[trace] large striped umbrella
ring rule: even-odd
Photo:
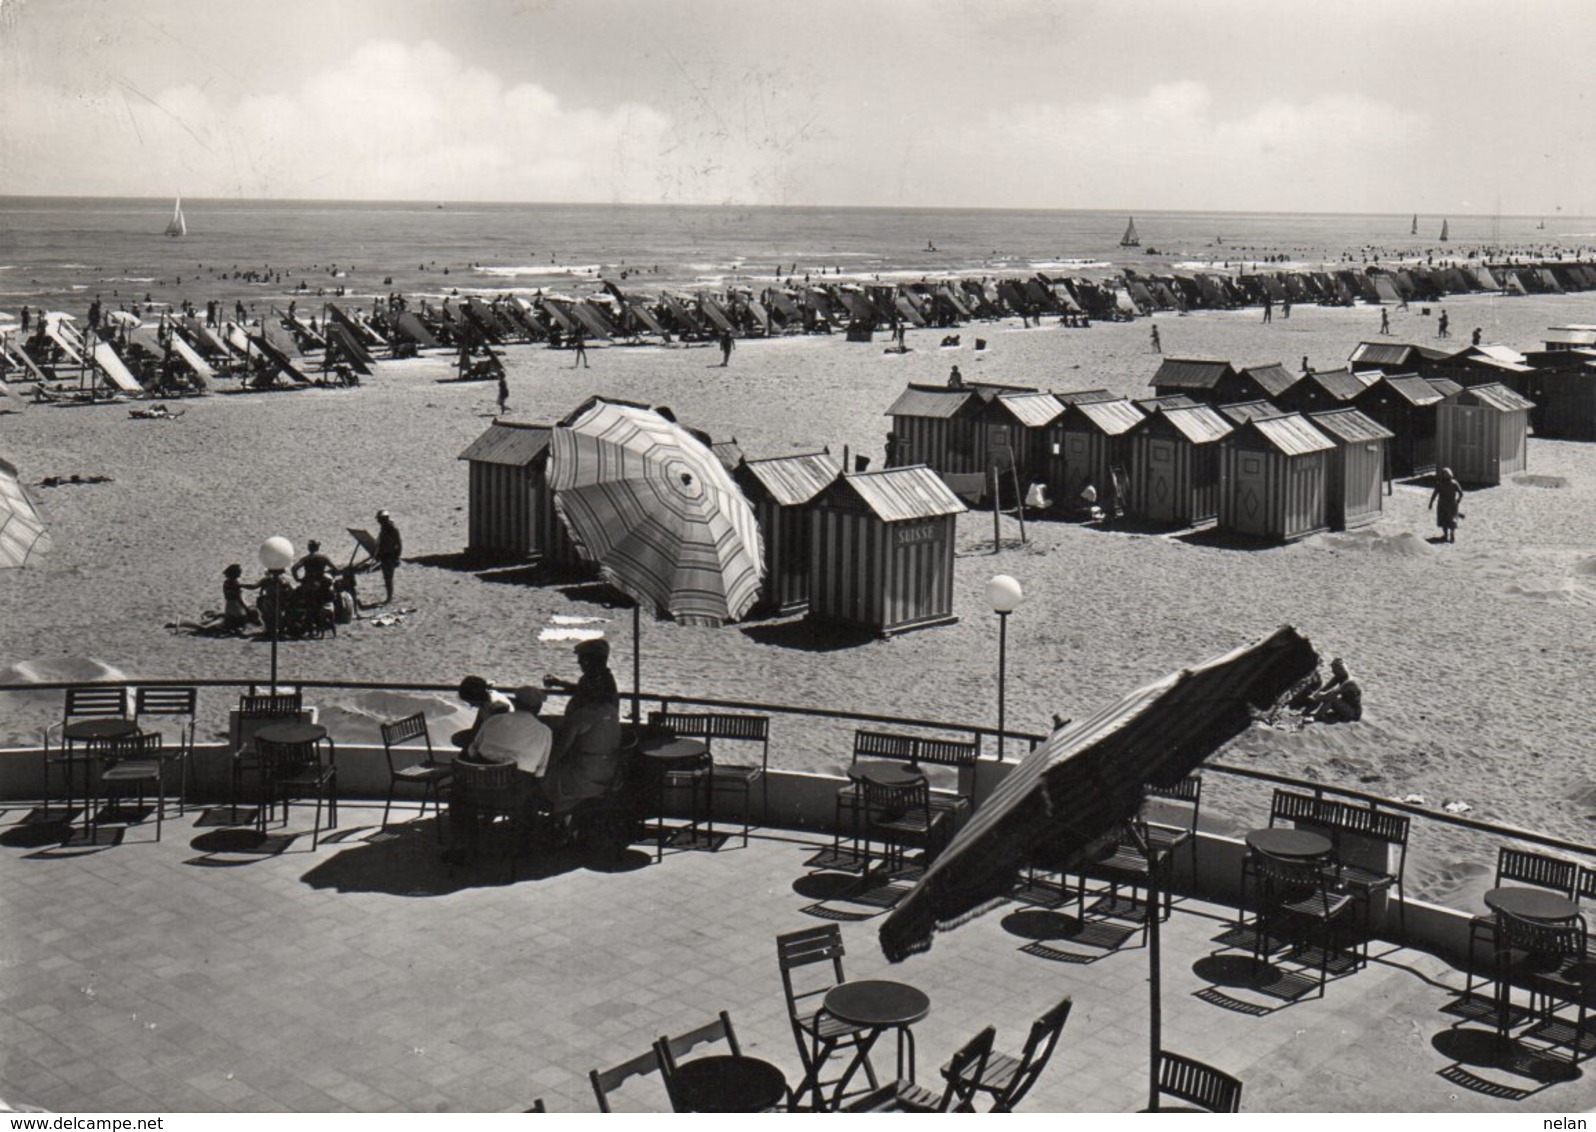
[[[956,927],[1004,901],[1027,860],[1070,872],[1138,809],[1145,782],[1170,785],[1187,775],[1218,747],[1251,725],[1254,709],[1272,705],[1315,669],[1318,657],[1308,640],[1288,625],[1268,637],[1145,686],[1114,705],[1056,732],[1015,767],[997,786],[878,931],[882,950],[892,962],[929,948],[936,931]],[[1157,1062],[1161,1039],[1161,991],[1156,883],[1158,870],[1149,868],[1147,881],[1151,1073],[1149,1104],[1156,1108]]]
[[[752,508],[708,446],[672,420],[649,408],[594,398],[553,429],[549,481],[555,492],[555,504],[573,539],[610,582],[633,599],[686,624],[717,626],[745,615],[757,599],[763,574],[761,539]],[[639,619],[634,612],[634,717],[638,711],[636,692],[640,666],[635,632]]]
[[[50,539],[37,510],[20,484],[16,468],[4,460],[0,460],[0,568],[24,566],[33,552],[42,552],[50,548]]]

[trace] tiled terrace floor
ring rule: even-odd
[[[158,846],[141,825],[119,845],[88,852],[41,846],[17,809],[0,815],[0,1096],[59,1110],[499,1110],[545,1098],[551,1110],[593,1110],[585,1072],[643,1051],[660,1032],[685,1030],[728,1008],[746,1050],[799,1075],[774,956],[775,934],[823,922],[801,910],[826,893],[825,877],[805,879],[810,844],[757,836],[750,848],[669,854],[659,866],[637,849],[617,868],[596,872],[571,855],[525,860],[513,885],[501,860],[452,870],[438,862],[431,821],[370,842],[380,811],[345,806],[339,839],[311,852],[308,833],[274,856],[247,852],[251,834],[174,820]],[[1596,1083],[1589,1074],[1542,1085],[1529,1068],[1496,1065],[1491,1043],[1443,1012],[1462,976],[1425,954],[1376,945],[1370,966],[1331,983],[1323,999],[1286,1003],[1232,983],[1239,952],[1221,950],[1225,910],[1185,901],[1164,930],[1165,1044],[1240,1076],[1246,1110],[1584,1110],[1596,1105]],[[940,937],[931,952],[892,968],[879,955],[872,920],[843,923],[849,976],[906,979],[930,993],[933,1013],[916,1027],[923,1077],[984,1023],[997,1024],[1000,1048],[1018,1049],[1030,1020],[1065,992],[1077,1002],[1057,1057],[1024,1108],[1057,1111],[1135,1110],[1145,1101],[1147,952],[1137,940],[1111,954],[1053,937],[1042,947],[1098,959],[1073,963],[1023,950],[1057,921],[1013,905]],[[656,1078],[623,1092],[628,1108],[663,1108]]]

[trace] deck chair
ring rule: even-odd
[[[658,1054],[654,1047],[649,1050],[615,1066],[602,1070],[591,1070],[589,1074],[590,1083],[593,1088],[599,1112],[610,1113],[614,1111],[611,1105],[612,1095],[631,1079],[645,1077],[657,1071],[660,1065]]]
[[[139,687],[135,694],[134,719],[143,728],[151,718],[171,718],[178,722],[179,730],[175,747],[163,749],[162,756],[170,764],[176,764],[178,771],[179,816],[185,815],[194,741],[198,689],[194,687]]]
[[[1050,1061],[1073,1006],[1072,998],[1067,996],[1033,1022],[1024,1049],[1018,1057],[994,1051],[982,1072],[969,1080],[971,1091],[987,1094],[992,1099],[991,1112],[1011,1112],[1030,1090]],[[945,1076],[955,1072],[957,1067],[952,1061],[941,1070]]]
[[[1215,1113],[1236,1113],[1240,1111],[1242,1084],[1240,1080],[1209,1065],[1169,1051],[1159,1051],[1159,1096],[1168,1096],[1195,1106],[1197,1110]],[[1167,1110],[1161,1105],[1154,1111],[1184,1111],[1179,1109]]]
[[[91,754],[100,762],[100,772],[89,803],[89,820],[92,840],[96,840],[100,821],[99,799],[102,794],[108,796],[113,814],[120,818],[120,792],[130,787],[136,787],[141,811],[144,801],[146,788],[153,788],[156,804],[156,842],[160,841],[164,821],[165,775],[166,760],[163,756],[162,735],[151,731],[91,744]]]
[[[232,818],[236,822],[245,775],[261,769],[261,762],[254,735],[262,727],[272,723],[298,721],[303,711],[302,692],[279,693],[273,692],[261,693],[252,685],[249,693],[240,696],[237,709],[238,725],[238,743],[230,756],[230,807]]]
[[[46,728],[43,739],[44,775],[43,800],[45,813],[48,814],[50,801],[49,780],[52,766],[60,768],[64,778],[65,800],[69,819],[75,796],[74,782],[77,768],[82,767],[84,772],[84,797],[87,802],[92,754],[86,746],[78,746],[85,741],[70,739],[66,733],[72,722],[96,718],[123,719],[128,717],[128,693],[126,688],[85,685],[69,687],[65,690],[63,713],[60,720]],[[51,733],[56,732],[58,745],[52,746]]]
[[[986,1074],[995,1036],[995,1027],[987,1026],[955,1053],[943,1071],[946,1084],[941,1094],[910,1081],[898,1080],[874,1090],[844,1107],[846,1112],[974,1112],[973,1098],[979,1081]]]
[[[824,1109],[824,1089],[834,1085],[836,1097],[841,1097],[850,1079],[862,1067],[872,1091],[881,1085],[865,1052],[870,1030],[844,1022],[822,1009],[825,994],[845,979],[842,960],[845,953],[840,928],[835,923],[776,936],[778,959],[791,1027],[804,1070],[804,1079],[793,1091],[794,1106],[801,1104],[808,1093],[816,1110]],[[841,1077],[825,1082],[821,1078],[825,1063],[835,1051],[852,1049],[856,1053]],[[819,977],[806,977],[802,972],[811,967]]]
[[[699,1046],[724,1041],[733,1056],[739,1056],[741,1052],[729,1014],[723,1010],[716,1019],[678,1036],[662,1035],[654,1044],[654,1050],[672,1107],[675,1112],[690,1111],[682,1105],[675,1088],[675,1076],[678,1060]]]

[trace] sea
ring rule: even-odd
[[[1077,210],[923,209],[189,199],[180,202],[188,233],[175,239],[164,234],[177,202],[153,199],[0,197],[0,312],[13,320],[22,305],[81,314],[96,295],[108,306],[237,300],[263,308],[296,297],[342,295],[355,302],[398,291],[406,296],[584,294],[610,283],[639,292],[768,286],[779,280],[903,281],[949,276],[1110,275],[1126,271],[1251,270],[1487,256],[1596,257],[1596,218],[1189,212],[1118,213]],[[1120,243],[1133,218],[1141,246]],[[1438,240],[1444,222],[1451,240]]]

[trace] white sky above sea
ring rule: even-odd
[[[1352,0],[1328,4],[1225,0],[820,0],[785,5],[672,0],[0,0],[0,194],[48,194],[749,204],[1548,214],[1596,214],[1596,5],[1586,0]]]

